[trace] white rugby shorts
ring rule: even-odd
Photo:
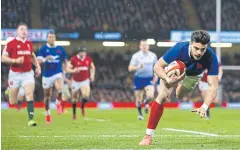
[[[82,86],[86,86],[86,85],[90,86],[90,81],[91,80],[87,79],[86,80],[79,82],[73,80],[72,83],[72,91],[75,92],[79,90]]]
[[[209,86],[207,82],[200,81],[198,86],[200,91],[206,91],[207,90]]]
[[[24,87],[20,87],[18,92],[18,96],[25,96],[25,91]]]
[[[202,78],[203,76],[203,72],[202,74],[195,76],[188,76],[186,75],[184,79],[180,82],[178,83],[181,84],[187,89],[190,91],[192,91],[197,86],[199,82]]]
[[[9,72],[8,79],[8,83],[10,88],[16,88],[23,87],[28,84],[35,84],[34,74],[33,70],[32,70],[28,72],[13,72],[11,69]]]
[[[58,74],[53,75],[49,77],[42,77],[42,87],[45,89],[51,88],[53,86],[51,85],[55,85],[54,84],[57,79],[62,79],[63,81],[63,74],[62,73],[58,73]]]

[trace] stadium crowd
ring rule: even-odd
[[[150,32],[158,30],[173,29],[187,29],[187,25],[186,21],[185,12],[177,0],[147,0],[124,0],[120,1],[116,0],[100,0],[102,1],[94,0],[89,1],[83,0],[41,0],[41,16],[43,27],[48,28],[48,27],[56,29],[85,29],[106,31],[107,30],[116,30],[121,32],[126,31],[133,31]]]
[[[102,1],[94,0],[89,1],[83,0],[40,0],[40,9],[42,25],[43,28],[66,29],[74,30],[79,29],[85,29],[106,31],[118,31],[122,32],[131,31],[152,32],[162,30],[172,29],[176,30],[180,29],[183,30],[189,28],[185,10],[182,6],[183,1],[171,0],[147,0],[149,1],[141,0],[124,0],[120,1],[116,0],[100,0]],[[1,24],[2,28],[15,28],[20,21],[26,22],[30,28],[31,26],[31,19],[29,11],[32,2],[28,0],[2,0],[1,14],[3,19]],[[240,25],[238,22],[240,19],[240,13],[238,9],[240,6],[240,0],[224,0],[222,3],[222,30],[240,30]],[[201,25],[203,29],[212,30],[216,29],[216,12],[214,8],[216,7],[216,1],[212,0],[206,0],[203,4],[201,0],[194,0],[193,4],[201,21]]]
[[[1,27],[4,28],[16,28],[17,24],[21,21],[25,22],[26,23],[30,26],[31,26],[30,13],[29,15],[30,4],[30,0],[2,0],[1,3],[2,3],[1,8],[1,16],[2,18],[1,23]]]
[[[221,15],[222,24],[221,25],[222,30],[229,30],[238,31],[240,30],[240,26],[239,22],[240,18],[240,13],[239,9],[240,5],[240,0],[222,0],[221,9],[222,12]],[[215,12],[216,5],[216,1],[214,0],[205,0],[203,4],[202,0],[194,0],[193,2],[196,10],[199,15],[203,28],[203,29],[214,30],[216,29],[216,10]]]

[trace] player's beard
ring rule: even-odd
[[[191,59],[195,60],[199,60],[203,57],[202,56],[198,57],[192,54],[192,48],[190,46],[190,55]]]

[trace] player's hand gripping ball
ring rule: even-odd
[[[175,60],[177,61],[174,61],[171,63],[166,67],[165,68],[166,73],[168,77],[170,77],[174,75],[178,77],[179,76],[183,74],[186,68],[185,64],[181,61],[179,60]]]

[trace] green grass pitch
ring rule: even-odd
[[[27,111],[18,112],[14,109],[8,110],[2,110],[1,114],[2,120],[1,146],[3,150],[14,149],[87,149],[217,149],[240,149],[240,109],[226,109],[216,108],[211,110],[212,116],[211,120],[200,119],[196,114],[192,113],[188,110],[166,109],[155,133],[155,136],[153,140],[153,145],[141,147],[138,144],[144,135],[148,118],[148,115],[145,115],[145,119],[142,121],[137,120],[137,111],[134,109],[120,109],[108,110],[86,109],[86,118],[82,117],[78,108],[77,114],[78,112],[77,120],[72,120],[72,114],[71,109],[68,109],[68,113],[59,115],[54,111],[52,109],[52,124],[45,124],[44,109],[35,109],[35,119],[38,123],[38,126],[34,127],[27,127]],[[179,129],[183,130],[201,132],[205,133],[216,134],[216,136],[206,135],[165,130],[165,128]]]

